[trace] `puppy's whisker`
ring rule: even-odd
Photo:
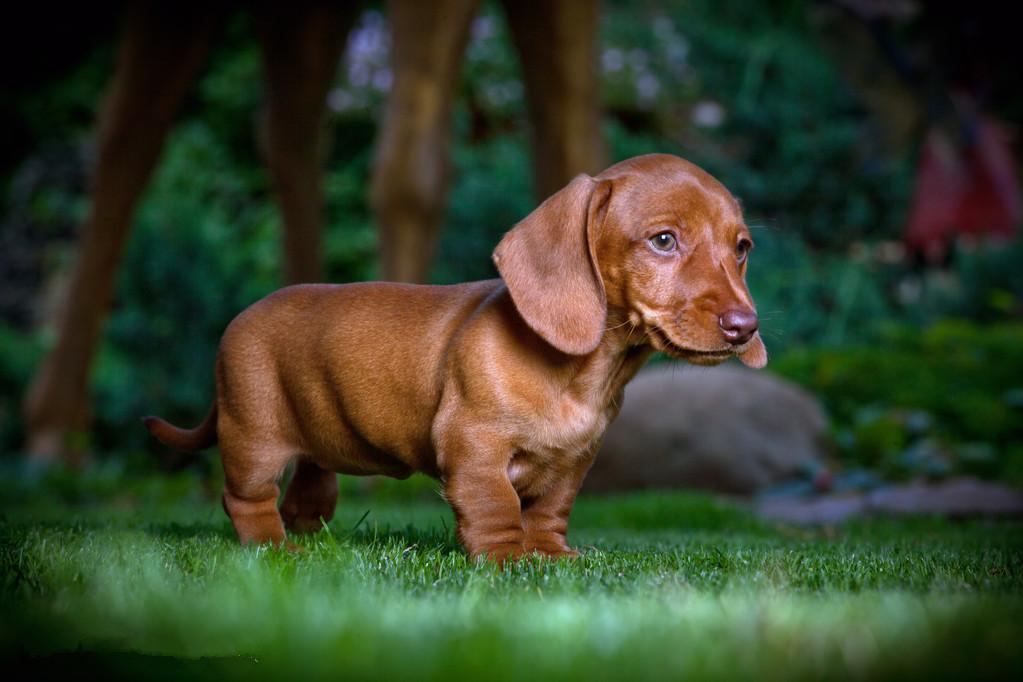
[[[631,323],[629,320],[625,320],[625,321],[617,325],[611,327],[607,327],[605,328],[605,332],[612,331],[620,328]]]
[[[625,345],[627,348],[629,345],[629,343],[631,339],[632,334],[636,327],[632,326],[629,330],[626,338]]]

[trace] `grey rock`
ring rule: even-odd
[[[769,520],[795,524],[837,524],[851,517],[862,516],[867,513],[866,495],[859,493],[831,495],[809,498],[798,498],[780,497],[761,500],[756,506],[755,510],[758,516]]]
[[[697,488],[736,494],[751,494],[768,486],[813,472],[830,453],[826,416],[817,401],[804,390],[776,376],[731,365],[708,368],[677,364],[661,364],[643,371],[627,386],[622,411],[607,431],[601,451],[585,481],[583,491],[598,492],[659,488]]]
[[[952,517],[994,517],[1011,518],[1023,516],[1023,492],[1004,485],[967,478],[956,478],[938,483],[918,481],[907,484],[886,486],[867,492],[806,498],[769,498],[761,500],[755,506],[756,513],[762,518],[796,524],[834,524],[853,517],[876,515],[938,515]]]
[[[895,514],[937,514],[949,516],[1023,516],[1023,492],[1004,485],[965,477],[947,480],[936,484],[930,484],[920,481],[906,485],[881,488],[870,492],[867,498],[867,507],[875,512]]]

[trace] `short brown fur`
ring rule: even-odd
[[[468,554],[503,561],[533,552],[549,556],[575,556],[566,539],[569,512],[605,429],[620,407],[624,387],[655,349],[697,364],[718,364],[735,354],[749,366],[762,367],[767,359],[744,278],[749,234],[736,201],[715,179],[683,159],[666,155],[648,155],[621,162],[595,177],[579,176],[507,233],[493,254],[502,278],[445,287],[383,283],[292,286],[276,292],[243,311],[225,330],[216,365],[217,398],[204,424],[188,432],[151,416],[146,427],[167,446],[193,450],[219,442],[225,471],[224,505],[242,542],[285,542],[285,531],[315,530],[332,517],[337,497],[336,472],[357,475],[381,474],[403,478],[416,471],[438,478],[455,513],[459,537]],[[296,471],[278,511],[278,479],[290,461],[297,460]],[[727,325],[729,310],[746,322],[739,332]],[[671,252],[653,245],[674,240]]]

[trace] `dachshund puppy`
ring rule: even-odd
[[[700,365],[716,365],[733,356],[758,369],[768,362],[753,303],[744,281],[752,241],[737,202],[720,183],[690,162],[656,153],[620,162],[595,177],[580,175],[509,231],[492,254],[501,278],[444,287],[373,282],[342,285],[298,285],[279,290],[243,311],[224,331],[216,364],[216,398],[204,423],[192,430],[179,429],[154,416],[144,420],[151,434],[170,447],[192,451],[219,443],[225,472],[224,506],[242,543],[285,542],[285,527],[296,532],[315,530],[333,516],[337,498],[337,474],[406,476],[419,471],[439,479],[457,520],[458,536],[468,554],[503,561],[524,555],[576,556],[565,539],[571,507],[605,430],[621,405],[623,388],[655,350]],[[278,511],[279,477],[293,459],[297,467]]]

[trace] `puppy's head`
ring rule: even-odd
[[[596,348],[605,332],[608,308],[618,310],[645,333],[644,339],[660,351],[696,364],[713,365],[736,355],[749,367],[764,367],[768,356],[759,334],[757,315],[744,280],[752,240],[737,202],[724,187],[704,171],[678,157],[657,154],[638,157],[616,164],[596,177],[580,176],[545,202],[507,234],[494,252],[494,260],[522,317],[542,337],[564,353],[587,354]]]

